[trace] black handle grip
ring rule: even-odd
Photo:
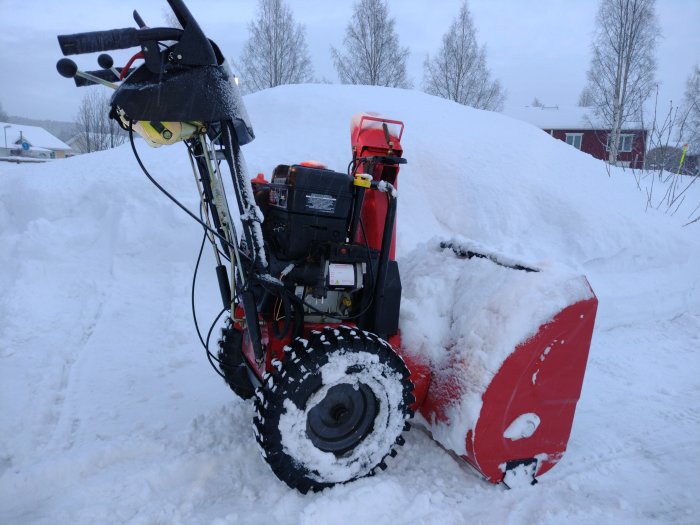
[[[103,31],[99,31],[73,34],[71,35],[59,35],[58,39],[61,50],[65,56],[71,55],[106,51],[116,49],[124,49],[134,47],[139,45],[138,29],[133,28],[125,28]]]
[[[76,33],[72,35],[58,35],[58,42],[64,55],[80,55],[84,53],[96,53],[100,51],[110,51],[114,49],[125,49],[138,46],[150,40],[179,40],[182,35],[182,30],[169,27],[157,27],[145,29],[136,29],[132,27],[127,27],[123,29],[111,29],[107,31],[92,31],[88,33]]]

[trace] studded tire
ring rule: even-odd
[[[389,344],[375,335],[353,328],[342,326],[312,333],[308,341],[299,337],[287,348],[284,361],[273,361],[275,370],[266,376],[264,384],[256,391],[254,426],[256,438],[264,458],[278,478],[303,493],[314,491],[374,474],[386,468],[385,457],[396,455],[396,446],[404,443],[401,433],[411,427],[407,421],[412,416],[413,388],[406,365]]]
[[[255,388],[250,380],[247,367],[242,352],[242,345],[243,335],[242,331],[233,326],[230,319],[227,319],[218,344],[218,365],[226,383],[236,395],[243,399],[249,399],[253,397],[255,393]]]

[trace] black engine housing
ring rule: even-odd
[[[344,243],[348,234],[348,227],[353,205],[353,181],[348,175],[325,169],[298,165],[286,166],[277,166],[271,184],[268,185],[264,230],[275,256],[282,260],[295,260],[316,254],[319,248],[328,243]]]

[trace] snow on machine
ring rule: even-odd
[[[146,176],[200,224],[213,250],[224,318],[216,355],[208,350],[209,336],[200,338],[214,367],[238,396],[255,402],[253,428],[264,459],[282,481],[304,493],[375,474],[397,450],[413,416],[427,426],[435,439],[471,464],[485,478],[494,483],[531,483],[559,461],[567,444],[583,379],[598,301],[584,277],[553,268],[535,268],[489,252],[464,239],[451,239],[419,255],[453,268],[461,286],[460,311],[451,315],[466,330],[446,348],[411,348],[410,326],[399,326],[402,284],[395,253],[399,169],[406,161],[401,145],[404,123],[370,114],[357,114],[351,125],[352,160],[346,172],[336,172],[316,162],[279,165],[269,177],[249,178],[240,148],[255,137],[234,77],[216,44],[207,38],[182,0],[167,0],[183,28],[148,28],[135,10],[134,19],[139,27],[58,36],[64,56],[136,47],[141,49],[124,68],[115,68],[110,55],[99,55],[99,71],[83,72],[67,57],[58,61],[57,70],[80,85],[101,84],[113,88],[110,116],[129,132],[134,153]],[[198,214],[186,209],[153,179],[139,158],[132,133],[137,132],[153,147],[184,142],[193,167],[201,204]],[[401,271],[418,271],[418,264]]]

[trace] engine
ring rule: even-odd
[[[364,245],[349,243],[354,216],[358,211],[358,192],[350,176],[318,166],[298,165],[279,165],[274,171],[270,183],[258,179],[253,182],[257,202],[264,214],[263,233],[269,253],[271,274],[281,279],[287,288],[291,289],[303,306],[305,320],[315,322],[322,322],[355,316],[368,306],[369,294],[364,294],[363,289],[371,287],[373,266],[376,266],[377,252]],[[273,311],[275,318],[280,314]]]

